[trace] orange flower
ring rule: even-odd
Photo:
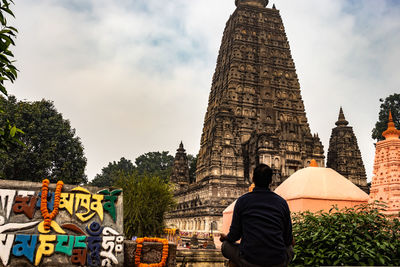
[[[168,255],[168,241],[167,239],[155,238],[151,238],[145,237],[143,238],[137,238],[136,240],[137,246],[135,256],[135,265],[139,267],[162,267],[166,266],[166,262]],[[162,255],[161,259],[162,258],[160,263],[153,263],[151,264],[141,263],[141,253],[142,247],[144,242],[158,242],[163,244]]]
[[[40,208],[42,215],[44,219],[44,229],[46,230],[50,230],[51,221],[55,218],[58,212],[60,201],[60,196],[62,188],[64,183],[62,181],[58,181],[56,186],[54,202],[53,211],[49,214],[47,207],[47,203],[48,187],[50,183],[48,179],[44,179],[42,182],[42,187],[41,204]]]

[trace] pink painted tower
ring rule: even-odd
[[[389,116],[388,129],[382,133],[386,140],[379,141],[376,145],[376,150],[373,174],[372,183],[370,191],[370,202],[377,200],[386,202],[388,206],[387,211],[383,213],[390,215],[398,215],[400,211],[400,138],[399,140],[400,130],[396,129],[393,120],[391,112],[389,112]]]

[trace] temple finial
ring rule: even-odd
[[[392,115],[391,110],[389,110],[389,115],[387,131],[386,129],[382,134],[383,138],[384,136],[386,140],[391,139],[398,139],[400,135],[400,130],[397,130],[394,123]]]
[[[182,140],[179,145],[179,149],[178,147],[177,152],[185,152],[184,146]]]
[[[309,167],[318,167],[318,164],[315,159],[312,159],[309,165]]]
[[[335,124],[338,126],[346,126],[348,125],[348,121],[345,118],[342,107],[340,107],[339,116],[338,115],[338,120]]]
[[[274,5],[273,3],[272,9],[276,9],[275,3]]]

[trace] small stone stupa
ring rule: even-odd
[[[389,112],[389,117],[388,128],[382,134],[385,140],[379,141],[376,145],[376,149],[372,181],[369,201],[372,202],[376,200],[386,202],[387,206],[387,210],[382,212],[388,215],[399,215],[400,209],[400,138],[399,140],[400,130],[396,129],[393,120],[391,112]]]

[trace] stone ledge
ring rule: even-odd
[[[210,249],[180,249],[182,250],[177,250],[176,254],[176,258],[177,266],[196,267],[220,267],[224,266],[227,261],[223,256],[220,250]]]

